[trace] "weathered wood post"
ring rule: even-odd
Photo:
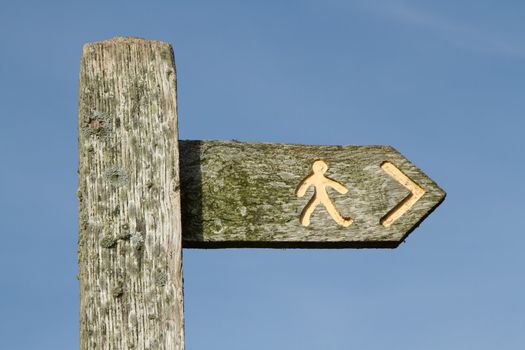
[[[78,194],[80,205],[79,258],[81,350],[168,349],[184,349],[183,318],[183,303],[178,140],[175,67],[172,48],[168,43],[131,38],[115,38],[110,40],[85,45],[82,54],[79,89],[79,185]]]

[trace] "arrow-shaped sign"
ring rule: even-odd
[[[237,142],[233,141],[180,141],[183,242],[184,247],[220,248],[225,247],[308,247],[315,248],[348,247],[396,247],[433,210],[444,200],[446,194],[434,182],[393,148],[388,146],[319,146]]]

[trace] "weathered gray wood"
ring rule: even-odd
[[[175,68],[171,46],[166,43],[130,38],[115,38],[111,40],[85,45],[83,49],[79,85],[79,177],[80,227],[78,256],[80,269],[80,341],[82,350],[107,349],[170,349],[184,349],[183,320],[183,290],[182,281],[178,146]]]
[[[314,248],[371,247],[396,247],[445,198],[445,193],[430,179],[393,148],[386,146],[316,146],[214,141],[180,141],[183,239],[183,246],[187,248],[262,247]],[[304,228],[298,220],[302,210],[313,193],[311,188],[303,198],[296,197],[295,191],[302,179],[310,173],[312,161],[320,158],[328,163],[327,176],[341,183],[350,190],[345,194],[327,190],[340,214],[353,218],[353,223],[348,227],[339,226],[321,205],[313,213],[310,226]],[[390,161],[427,192],[403,215],[389,227],[384,227],[380,222],[382,217],[409,195],[410,191],[386,173],[380,166],[385,161]]]

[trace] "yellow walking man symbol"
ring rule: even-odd
[[[296,191],[296,195],[299,197],[303,197],[310,186],[314,186],[314,194],[303,210],[300,217],[300,221],[303,226],[309,226],[310,222],[310,217],[315,209],[319,204],[323,204],[330,215],[338,224],[347,227],[351,225],[353,221],[350,217],[346,218],[342,217],[339,213],[330,199],[326,190],[326,186],[332,187],[340,193],[344,194],[348,192],[348,189],[336,181],[324,176],[329,166],[322,160],[315,160],[312,165],[312,173],[302,180]]]

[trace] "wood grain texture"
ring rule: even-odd
[[[172,49],[168,43],[131,38],[115,38],[111,40],[84,45],[82,55],[79,89],[79,185],[78,194],[80,206],[79,260],[80,300],[80,341],[82,350],[107,349],[184,349],[183,318],[183,302],[177,118],[175,69]]]
[[[183,242],[184,248],[266,247],[271,248],[371,248],[378,247],[393,248],[399,245],[413,229],[443,201],[445,194],[435,183],[394,149],[388,146],[318,146],[236,142],[232,141],[180,141],[181,183]],[[321,204],[311,216],[311,223],[307,228],[299,222],[301,212],[313,194],[312,188],[302,198],[298,198],[295,192],[298,185],[311,171],[312,162],[317,159],[325,160],[329,168],[326,175],[349,189],[348,193],[342,194],[334,190],[328,190],[329,195],[341,215],[353,218],[353,222],[348,228],[337,224]],[[403,215],[387,228],[380,223],[381,218],[410,194],[409,190],[385,172],[380,166],[388,160],[425,190],[424,195]]]

